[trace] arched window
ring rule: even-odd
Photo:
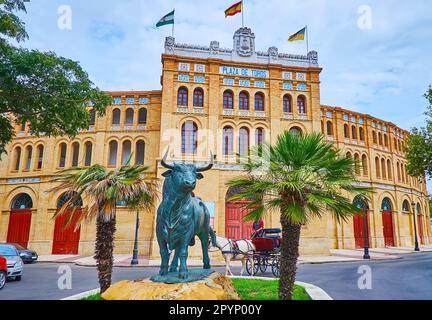
[[[325,132],[324,127],[324,123],[321,119],[321,133],[324,134]]]
[[[145,108],[140,108],[138,114],[138,124],[144,125],[147,124],[147,109]]]
[[[14,155],[14,161],[15,165],[14,166],[14,170],[19,171],[20,167],[21,157],[21,147],[17,147],[15,150]]]
[[[177,102],[178,106],[188,106],[188,90],[184,87],[180,87],[178,91]]]
[[[393,141],[394,143],[394,149],[397,150],[398,149],[397,140],[395,137]]]
[[[264,141],[264,129],[262,128],[257,128],[255,131],[255,144],[258,146],[262,145]]]
[[[349,126],[346,124],[344,124],[344,138],[349,139],[350,136],[349,131]]]
[[[64,168],[66,164],[66,161],[67,147],[66,143],[62,143],[60,144],[59,161],[59,168]]]
[[[138,165],[144,165],[145,157],[145,143],[143,140],[139,140],[136,144],[135,159],[135,164]]]
[[[28,171],[31,169],[32,154],[33,150],[32,146],[27,146],[26,149],[26,157],[25,170]]]
[[[382,146],[383,145],[383,141],[381,132],[379,132],[378,135],[378,144]]]
[[[301,114],[306,114],[307,110],[306,109],[306,100],[304,96],[302,95],[300,95],[297,99],[297,105],[298,113]]]
[[[232,155],[233,151],[233,128],[230,126],[228,126],[223,128],[223,155],[228,156],[228,155]]]
[[[289,132],[292,134],[301,134],[303,133],[302,129],[296,126],[295,126],[291,128],[290,127]]]
[[[327,135],[329,136],[333,136],[333,125],[331,121],[327,121]]]
[[[264,95],[261,93],[256,93],[255,96],[255,110],[258,111],[264,111],[265,107],[264,106]]]
[[[233,95],[232,91],[228,90],[224,92],[223,97],[223,109],[233,109]]]
[[[391,161],[389,160],[387,160],[387,176],[389,180],[392,180],[392,168]]]
[[[387,179],[386,169],[386,165],[385,160],[383,157],[381,160],[381,171],[382,177],[383,179]]]
[[[72,145],[72,167],[78,167],[79,161],[79,149],[80,147],[78,142],[74,142]]]
[[[384,211],[392,211],[392,206],[393,208],[391,200],[387,197],[385,197],[382,202],[381,206],[381,210]]]
[[[351,136],[353,140],[357,140],[357,130],[356,126],[353,125],[351,128]]]
[[[358,209],[362,209],[365,210],[369,209],[369,205],[361,198],[362,197],[356,196],[353,201],[353,203]]]
[[[373,131],[372,134],[373,140],[373,144],[375,144],[376,146],[377,142],[377,136],[375,131]]]
[[[397,169],[397,176],[398,182],[401,182],[401,174],[399,162],[398,161],[396,165]]]
[[[402,183],[405,183],[405,177],[406,177],[404,168],[404,164],[401,163],[401,177]]]
[[[198,129],[196,124],[192,121],[187,121],[183,124],[182,129],[182,153],[185,154],[197,154],[197,135]]]
[[[417,203],[416,209],[417,213],[417,215],[421,215],[422,214],[421,209],[420,203]]]
[[[117,165],[117,161],[118,145],[117,141],[111,141],[109,144],[109,157],[108,162],[109,166],[115,166]]]
[[[402,210],[404,213],[408,213],[412,210],[410,210],[410,205],[408,200],[404,200],[402,204]]]
[[[360,141],[365,141],[365,138],[364,131],[363,127],[360,127],[359,130],[359,135]]]
[[[33,203],[31,198],[28,194],[24,193],[22,193],[18,195],[12,200],[11,207],[11,209],[20,210],[33,208]]]
[[[352,156],[351,152],[347,152],[346,154],[346,158],[352,158]]]
[[[368,156],[364,155],[362,157],[362,166],[363,174],[364,176],[368,176],[368,162],[367,157]]]
[[[38,170],[42,169],[43,160],[44,154],[44,147],[43,145],[39,145],[37,148],[37,158],[36,169]]]
[[[120,124],[120,120],[121,114],[120,109],[117,108],[112,111],[112,123],[113,125],[117,125]]]
[[[402,151],[401,142],[402,141],[398,140],[398,151],[402,152],[400,151]]]
[[[283,112],[286,113],[292,113],[292,98],[289,94],[285,94],[283,98]]]
[[[126,115],[125,122],[126,125],[132,125],[134,121],[134,110],[132,108],[128,108],[126,111]]]
[[[356,175],[360,175],[361,174],[360,165],[360,159],[359,154],[356,153],[354,156],[355,171]]]
[[[249,110],[249,96],[246,92],[242,91],[239,96],[239,110]]]
[[[381,178],[380,169],[380,161],[378,157],[376,157],[375,160],[376,176],[376,178],[380,179]]]
[[[193,106],[196,107],[203,107],[204,92],[203,91],[201,88],[196,88],[194,91],[194,95]]]
[[[249,132],[248,128],[244,127],[241,127],[239,131],[239,152],[240,156],[247,156],[249,152]]]
[[[76,192],[70,193],[72,192],[65,192],[59,197],[57,201],[56,208],[59,209],[63,207],[65,203],[69,201],[73,198],[77,199],[68,207],[70,207],[79,208],[83,206],[83,202],[81,197],[78,197],[78,195]]]
[[[94,109],[90,109],[89,112],[90,116],[90,120],[89,124],[90,126],[94,126],[95,125],[96,115],[95,111]]]
[[[92,162],[92,143],[88,141],[88,142],[85,143],[85,157],[84,166],[88,167],[91,166]]]
[[[387,147],[388,147],[389,143],[388,142],[388,138],[387,134],[384,134],[384,146]]]
[[[123,142],[122,147],[122,165],[126,165],[130,159],[130,158],[132,151],[132,146],[131,141],[127,140]]]

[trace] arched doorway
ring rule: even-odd
[[[423,223],[423,217],[420,204],[418,202],[416,208],[417,213],[418,231],[419,236],[420,240],[420,243],[424,245],[425,244],[424,240]]]
[[[393,222],[393,208],[391,200],[387,197],[383,199],[381,206],[382,213],[383,231],[385,247],[386,246],[394,247],[395,245],[394,241]]]
[[[15,243],[27,248],[29,239],[30,228],[31,224],[31,209],[33,206],[33,202],[30,196],[25,193],[21,193],[16,196],[12,201],[11,206],[11,210],[9,220],[7,239],[7,243]]]
[[[234,201],[228,201],[231,197],[239,192],[239,188],[230,188],[226,194],[225,213],[225,237],[236,240],[241,239],[250,239],[252,232],[252,226],[253,222],[244,222],[242,218],[252,210],[243,207],[248,204],[248,200]]]
[[[80,228],[76,228],[76,224],[81,214],[81,208],[83,204],[80,197],[73,205],[74,209],[70,209],[63,214],[56,217],[55,224],[53,240],[52,254],[78,254],[78,250],[80,238]],[[73,194],[66,192],[60,196],[57,202],[57,211],[68,201],[72,200]],[[71,212],[71,210],[75,210],[70,224],[65,227],[68,217]]]
[[[355,245],[357,249],[365,247],[365,233],[366,231],[369,241],[369,247],[371,243],[371,238],[369,224],[370,226],[369,217],[369,207],[367,203],[362,199],[357,197],[353,199],[353,204],[358,208],[363,210],[363,215],[361,214],[354,215],[353,220],[354,231]],[[365,220],[366,222],[366,229],[365,226]]]

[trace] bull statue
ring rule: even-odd
[[[188,251],[188,246],[193,246],[195,243],[195,235],[200,239],[202,249],[204,269],[211,269],[208,251],[210,240],[214,246],[216,239],[215,234],[210,225],[210,216],[209,211],[205,204],[198,198],[193,195],[193,191],[196,186],[196,181],[203,178],[202,172],[209,170],[213,167],[213,156],[211,156],[211,163],[205,166],[198,166],[193,164],[179,163],[167,163],[168,150],[160,164],[168,170],[161,175],[165,178],[163,186],[163,199],[157,211],[157,217],[156,230],[158,243],[160,248],[161,262],[159,276],[165,276],[172,272],[177,272],[178,264],[180,259],[180,266],[178,276],[179,279],[187,279],[188,275],[187,263]],[[171,265],[169,268],[170,252],[175,251]]]

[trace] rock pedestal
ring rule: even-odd
[[[209,275],[205,279],[193,282],[179,283],[164,283],[154,282],[149,279],[130,281],[121,281],[111,286],[106,292],[102,294],[103,299],[108,300],[239,300],[239,297],[230,279],[218,273],[214,272]]]

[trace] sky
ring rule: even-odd
[[[306,54],[305,42],[288,43],[287,38],[307,24],[309,33],[309,48],[318,52],[320,65],[323,69],[321,76],[321,103],[345,108],[369,114],[394,123],[407,130],[422,125],[427,102],[423,96],[432,80],[431,54],[432,50],[432,2],[428,0],[403,1],[397,0],[244,0],[244,12],[245,26],[251,27],[256,36],[256,50],[265,51],[271,46],[278,46],[279,52]],[[175,8],[175,42],[204,45],[209,45],[211,40],[218,40],[223,48],[232,48],[233,34],[241,25],[241,15],[225,18],[223,11],[238,0],[159,0],[32,0],[27,5],[27,14],[20,15],[26,24],[30,39],[23,46],[56,53],[80,62],[94,83],[103,90],[160,90],[161,60],[165,37],[171,35],[171,25],[156,29],[155,24],[163,16]]]

